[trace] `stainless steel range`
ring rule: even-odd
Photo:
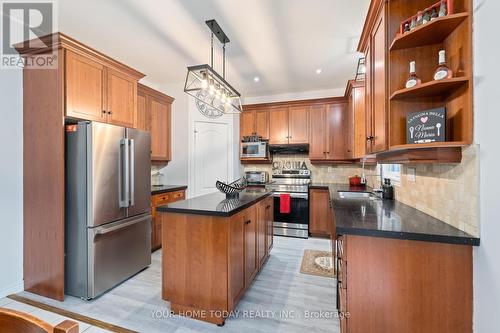
[[[284,163],[273,163],[272,182],[265,187],[274,191],[274,235],[301,238],[308,238],[309,232],[309,214],[308,191],[308,186],[310,182],[311,174],[304,162],[288,162]],[[289,205],[284,205],[289,207],[289,209],[283,209],[282,202],[287,200],[286,195],[290,195]]]

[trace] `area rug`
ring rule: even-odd
[[[300,272],[304,274],[315,275],[325,277],[334,278],[335,274],[332,253],[328,251],[323,251],[305,249],[303,256]]]

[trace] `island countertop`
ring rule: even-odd
[[[371,192],[372,188],[352,187],[346,184],[337,184],[313,183],[310,188],[328,188],[332,202],[337,234],[346,234],[415,240],[479,246],[480,238],[475,237],[421,211],[395,200],[375,200],[367,198],[347,199],[340,198],[338,191],[355,192]]]
[[[165,193],[178,191],[187,189],[187,186],[183,185],[152,185],[151,188],[151,194],[153,195]]]
[[[249,207],[258,202],[271,195],[272,191],[260,188],[254,189],[246,189],[240,193],[239,198],[233,199],[226,199],[225,194],[218,192],[180,201],[157,207],[157,212],[165,212],[191,214],[200,215],[229,217],[244,209]]]

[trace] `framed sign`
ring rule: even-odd
[[[444,107],[440,108],[432,109],[424,111],[409,113],[406,120],[407,138],[407,143],[414,144],[436,142],[442,142],[446,140],[446,109]]]

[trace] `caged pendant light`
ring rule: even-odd
[[[211,54],[210,65],[206,64],[187,67],[187,73],[184,91],[185,92],[195,98],[197,107],[201,114],[209,118],[217,118],[225,114],[238,114],[242,112],[240,93],[233,88],[225,79],[225,47],[230,41],[216,21],[212,19],[205,22],[211,30]],[[214,34],[223,45],[222,49],[223,53],[222,77],[213,69],[213,60],[214,50],[213,48]]]

